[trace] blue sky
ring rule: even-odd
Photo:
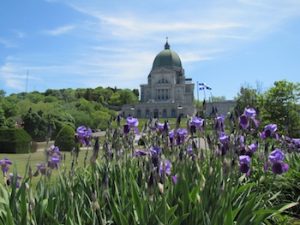
[[[3,0],[0,4],[0,89],[4,89],[9,94],[26,90],[26,74],[28,70],[28,91],[44,91],[48,89],[107,86],[125,88],[139,88],[140,84],[145,83],[155,57],[163,48],[167,35],[172,49],[179,54],[187,77],[191,78],[195,81],[204,82],[213,88],[212,94],[216,96],[225,96],[229,100],[236,95],[242,85],[257,87],[262,91],[272,86],[274,81],[284,79],[294,82],[300,82],[300,0],[294,0],[200,0],[153,0],[149,1],[131,0],[126,1],[78,0]]]

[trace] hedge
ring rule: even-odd
[[[72,150],[75,146],[75,141],[74,136],[75,138],[75,133],[74,129],[70,126],[69,125],[65,125],[58,133],[56,138],[55,141],[55,145],[58,146],[61,151],[72,151]]]
[[[31,143],[32,139],[30,135],[23,129],[15,128],[1,128],[0,131],[0,153],[27,153],[35,151],[31,149]]]

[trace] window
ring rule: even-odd
[[[141,110],[139,108],[137,111],[137,117],[140,118],[141,116]]]
[[[186,93],[190,93],[191,91],[191,87],[189,86],[185,86],[185,91]]]
[[[169,98],[169,94],[170,90],[168,89],[156,89],[156,99],[159,100],[168,100]]]
[[[162,79],[157,82],[160,84],[164,84],[169,83],[167,79],[162,78]]]
[[[176,110],[174,109],[172,109],[171,113],[171,117],[176,117]]]
[[[162,117],[165,118],[167,117],[167,110],[165,109],[163,109]]]
[[[148,118],[150,117],[150,114],[149,109],[146,109],[145,113],[145,117]]]

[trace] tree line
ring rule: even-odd
[[[34,140],[43,141],[48,137],[53,138],[65,124],[69,125],[75,128],[81,125],[85,125],[97,129],[105,129],[110,118],[116,116],[116,110],[120,109],[123,104],[128,104],[137,103],[139,94],[137,89],[130,90],[130,89],[107,88],[97,87],[98,88],[58,89],[60,90],[49,89],[44,92],[35,91],[28,93],[24,93],[12,94],[6,97],[4,91],[0,89],[0,127],[9,127],[22,126],[31,135]]]
[[[46,137],[53,138],[65,124],[69,125],[75,128],[81,125],[85,125],[95,129],[105,129],[110,118],[116,116],[122,105],[127,104],[138,103],[139,91],[136,89],[131,90],[127,89],[109,88],[96,87],[98,88],[59,89],[61,90],[49,89],[44,92],[35,92],[12,94],[6,97],[4,91],[0,89],[0,127],[15,127],[16,125],[23,126],[35,140],[45,140]],[[252,107],[256,109],[262,122],[261,125],[267,124],[272,122],[277,124],[279,129],[286,135],[293,137],[300,137],[300,106],[299,102],[300,94],[300,83],[294,83],[283,80],[274,82],[274,85],[264,92],[261,91],[257,88],[253,88],[249,86],[242,86],[235,97],[236,105],[232,113],[237,116],[242,114],[246,107]],[[225,100],[224,96],[214,98],[215,101]]]

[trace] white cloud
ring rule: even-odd
[[[26,33],[22,31],[18,30],[16,30],[14,29],[13,31],[17,38],[22,39],[26,37]]]
[[[22,64],[5,64],[0,69],[0,73],[6,72],[6,83],[11,86],[22,87],[23,83],[17,79],[20,72],[25,67],[36,74],[37,82],[43,83],[55,77],[56,82],[68,86],[68,82],[64,83],[60,80],[70,80],[71,76],[73,81],[84,86],[112,86],[136,88],[139,84],[145,82],[155,56],[163,47],[165,36],[169,36],[169,41],[172,49],[179,53],[183,64],[195,65],[203,60],[213,60],[224,55],[229,52],[238,48],[242,45],[261,39],[273,32],[288,20],[300,15],[300,1],[294,0],[275,0],[271,2],[266,0],[213,1],[203,5],[195,0],[192,8],[188,3],[183,2],[174,10],[159,9],[155,12],[135,7],[128,7],[123,10],[111,10],[107,5],[103,6],[100,1],[85,1],[84,5],[79,5],[79,1],[62,1],[77,11],[88,16],[82,22],[75,25],[71,24],[43,31],[47,35],[56,36],[71,33],[82,38],[82,46],[78,46],[75,53],[67,53],[61,58],[52,58],[45,53],[37,53],[36,59]],[[61,0],[45,0],[52,3],[58,2]],[[0,37],[0,44],[6,45]],[[153,4],[159,2],[154,0]]]
[[[14,43],[14,42],[4,38],[0,37],[0,45],[2,45],[7,48],[13,48],[18,46]]]
[[[44,30],[43,33],[49,35],[53,36],[57,36],[65,34],[70,32],[76,28],[76,26],[74,25],[63,25],[65,26],[61,26],[53,29],[48,30]]]
[[[7,87],[12,88],[18,91],[25,91],[25,76],[20,74],[19,68],[17,68],[12,64],[8,62],[7,62],[2,66],[0,68],[0,77],[3,83],[4,82],[6,86]]]

